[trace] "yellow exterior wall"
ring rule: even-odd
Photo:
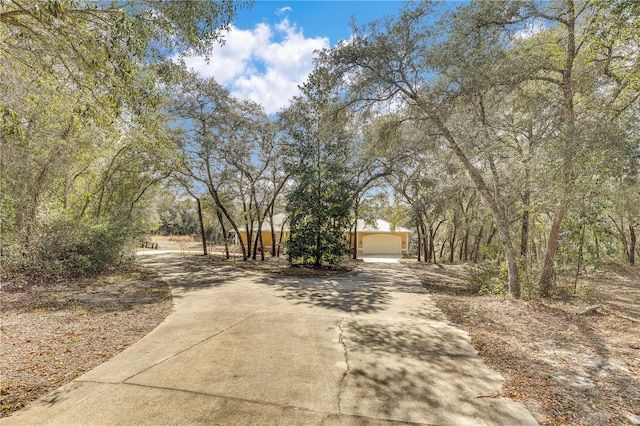
[[[262,231],[262,236],[265,252],[270,252],[272,245],[272,236],[270,231]],[[247,231],[240,231],[240,237],[246,247],[248,245],[247,240]],[[289,238],[289,231],[283,231],[282,241],[283,245]],[[276,243],[276,251],[277,249],[277,245],[280,239],[280,232],[276,231],[275,237]],[[257,233],[258,232],[254,231],[254,242],[256,237]]]
[[[402,254],[407,254],[408,246],[408,232],[392,232],[394,233],[371,231],[362,231],[357,233],[358,239],[358,254],[363,254],[363,238],[366,236],[380,234],[399,236],[401,239],[401,246]],[[262,235],[265,252],[271,252],[271,231],[262,231]],[[247,233],[244,231],[240,231],[240,237],[245,245],[247,245]],[[289,231],[284,231],[282,241],[283,245],[289,238]],[[352,241],[352,236],[347,233],[345,237],[348,241]],[[276,245],[278,242],[280,232],[276,232]],[[353,244],[351,244],[351,248],[353,249]],[[284,253],[284,250],[280,251]]]
[[[357,233],[358,241],[357,245],[358,247],[358,254],[363,254],[363,238],[366,236],[381,234],[398,236],[401,237],[401,246],[402,254],[407,254],[408,246],[408,232],[389,232],[367,231],[361,231]]]

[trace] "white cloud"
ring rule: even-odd
[[[272,27],[263,23],[257,25],[251,30],[243,30],[233,27],[225,38],[227,42],[222,46],[216,47],[208,65],[202,57],[185,57],[186,64],[204,77],[214,77],[219,83],[228,88],[233,95],[241,99],[250,99],[261,104],[270,115],[288,104],[290,99],[299,93],[298,85],[304,82],[313,68],[312,59],[315,50],[329,47],[329,41],[327,37],[305,38],[302,29],[291,23],[286,18]]]
[[[532,22],[526,23],[523,29],[519,31],[514,34],[514,39],[519,40],[525,40],[530,38],[547,29],[544,21],[535,18]]]
[[[277,9],[276,14],[277,16],[281,16],[283,14],[287,12],[291,12],[293,10],[290,6],[287,6]]]

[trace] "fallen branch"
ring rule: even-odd
[[[626,315],[616,312],[612,312],[612,314],[619,317],[627,320],[632,322],[639,323],[640,325],[640,320],[635,318],[630,317]]]
[[[587,315],[596,313],[597,314],[604,313],[605,309],[603,305],[597,304],[599,305],[594,305],[587,308],[581,312],[576,315]]]

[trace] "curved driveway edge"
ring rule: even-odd
[[[207,262],[201,257],[172,254],[141,255],[142,263],[160,274],[171,286],[175,311],[152,332],[112,359],[2,421],[1,425],[28,424],[92,424],[337,425],[437,424],[448,425],[533,425],[537,422],[520,402],[492,397],[500,391],[503,379],[483,364],[472,347],[467,334],[448,323],[415,276],[401,264],[363,264],[354,272],[345,276],[313,278],[269,277]]]

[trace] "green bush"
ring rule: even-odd
[[[467,287],[471,292],[479,294],[505,295],[508,294],[508,276],[505,262],[497,263],[493,263],[487,262],[478,267],[470,276],[467,281]]]
[[[132,261],[133,257],[132,233],[127,227],[117,223],[105,222],[76,221],[65,218],[58,218],[47,224],[40,225],[27,241],[22,244],[14,240],[8,247],[7,255],[3,262],[6,268],[10,270],[38,274],[75,276],[98,273],[112,266]]]

